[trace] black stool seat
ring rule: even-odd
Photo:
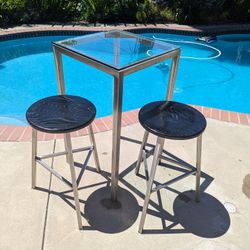
[[[78,96],[66,95],[58,95],[45,98],[38,101],[30,106],[26,113],[26,118],[28,122],[34,129],[48,133],[66,133],[78,130],[87,126],[94,120],[96,113],[96,109],[94,105],[88,100]]]
[[[200,112],[188,105],[176,102],[170,101],[158,101],[147,104],[140,109],[139,114],[139,121],[144,128],[146,130],[155,135],[163,138],[181,140],[194,138],[198,136],[205,130],[206,126],[206,120],[204,116]]]

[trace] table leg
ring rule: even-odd
[[[179,59],[180,57],[180,53],[179,51],[175,57],[173,57],[171,67],[168,83],[168,86],[166,99],[167,101],[171,101],[173,96],[175,83],[176,79],[177,72]],[[164,146],[164,140],[162,140],[161,143],[161,154]]]
[[[60,95],[64,95],[65,93],[65,89],[64,76],[63,71],[62,54],[56,49],[57,48],[53,46],[54,59],[55,61],[56,73],[58,88],[58,94]],[[69,158],[67,153],[66,155],[66,159],[69,164]],[[66,145],[65,141],[67,140],[64,140],[65,147],[66,149]]]
[[[173,56],[171,67],[168,83],[168,86],[166,99],[169,101],[171,101],[173,96],[174,89],[175,83],[177,72],[178,64],[180,56],[180,53],[178,53],[174,58]]]
[[[58,86],[58,91],[60,95],[66,94],[65,93],[65,89],[64,78],[63,71],[62,56],[60,52],[53,46],[54,57],[56,70],[56,74]]]
[[[119,77],[114,76],[113,97],[113,121],[112,142],[112,158],[111,179],[111,199],[114,201],[118,200],[117,199],[118,179],[119,173],[119,166],[120,146],[121,126],[122,110],[122,106],[123,84],[123,76],[119,76]]]

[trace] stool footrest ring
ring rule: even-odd
[[[68,180],[58,173],[46,163],[39,159],[36,159],[37,164],[38,163],[51,173],[60,180],[64,183],[71,188],[72,188],[72,185]]]
[[[166,187],[174,183],[183,179],[184,178],[188,177],[190,175],[195,173],[196,171],[197,170],[193,170],[189,172],[188,172],[173,179],[164,183],[165,184],[160,184],[153,188],[152,187],[151,193],[158,191],[161,189]]]
[[[36,156],[36,159],[42,160],[40,159],[45,159],[49,158],[54,157],[65,155],[68,153],[65,151],[61,152],[53,153],[49,154],[40,156]],[[75,149],[72,150],[72,153],[75,153],[89,150],[92,151],[93,151],[94,147],[95,146],[89,146],[87,147],[86,147]]]
[[[45,155],[41,156],[36,156],[35,159],[37,163],[38,163],[51,173],[60,180],[64,183],[71,188],[72,188],[72,183],[69,181],[64,177],[57,172],[46,163],[42,160],[44,159],[47,159],[52,157],[63,156],[61,155],[65,155],[68,153],[65,151],[61,152],[58,152]],[[89,151],[85,161],[85,164],[82,165],[82,168],[84,171],[87,165],[87,162],[90,156],[90,155],[94,149],[94,146],[91,146],[87,147],[79,148],[72,150],[72,153],[75,153],[85,151]],[[77,185],[79,185],[79,180],[77,180]]]

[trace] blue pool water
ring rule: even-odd
[[[168,41],[177,45],[182,49],[174,95],[174,100],[190,104],[194,104],[241,112],[250,114],[250,34],[243,34],[223,35],[219,36],[217,41],[206,46],[201,45],[195,41],[195,36],[187,36],[162,33],[144,33],[145,36]],[[46,96],[57,94],[57,87],[53,54],[51,48],[51,42],[69,38],[65,36],[50,36],[48,37],[37,37],[0,42],[0,124],[25,124],[25,112],[28,106],[37,100]],[[104,73],[63,55],[66,89],[67,94],[74,94],[84,96],[96,104],[98,117],[112,114],[112,77]],[[148,102],[165,98],[170,61],[167,61],[125,77],[124,89],[123,110],[125,111],[138,108]]]

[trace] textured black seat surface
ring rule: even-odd
[[[170,101],[157,101],[144,105],[139,112],[139,121],[144,128],[151,133],[164,138],[181,140],[195,138],[205,130],[206,126],[206,120],[204,116],[200,112],[188,105],[176,102]]]
[[[96,113],[96,109],[94,105],[88,100],[78,96],[66,95],[59,95],[45,98],[38,101],[30,106],[26,113],[26,118],[29,124],[34,128],[41,131],[49,133],[65,133],[75,131],[82,128],[87,126],[94,120]]]

